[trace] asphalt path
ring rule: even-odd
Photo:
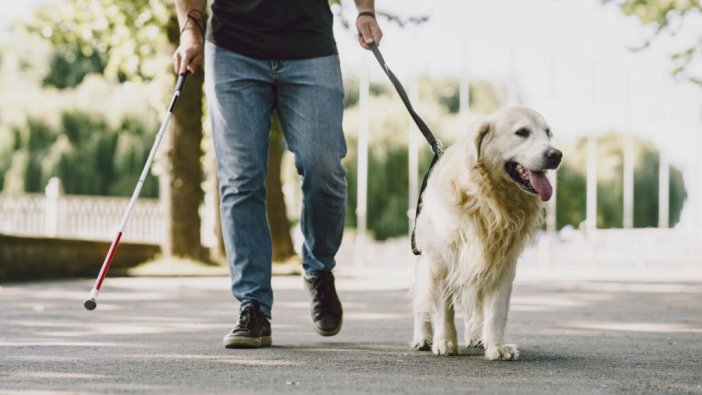
[[[557,276],[517,275],[507,332],[508,341],[520,345],[521,359],[515,362],[487,361],[475,350],[453,357],[440,357],[410,349],[412,323],[406,277],[391,271],[358,277],[351,271],[338,275],[338,288],[345,310],[344,328],[336,337],[324,338],[315,334],[308,319],[308,296],[298,276],[274,278],[273,347],[254,350],[230,350],[222,347],[221,338],[234,324],[236,307],[229,292],[228,277],[107,278],[95,312],[85,311],[81,305],[92,284],[92,279],[2,285],[0,291],[0,393],[206,394],[221,393],[264,394],[280,393],[345,394],[439,394],[482,393],[527,394],[702,393],[702,283],[695,279],[563,279]],[[463,328],[458,318],[459,334]]]

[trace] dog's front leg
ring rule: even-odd
[[[462,302],[464,318],[464,336],[467,347],[470,348],[483,349],[484,347],[482,336],[484,321],[483,295],[474,292],[464,297]]]
[[[458,355],[458,349],[457,334],[454,319],[454,309],[452,297],[448,297],[441,295],[437,303],[437,309],[434,318],[434,337],[432,349],[433,353],[437,355]]]
[[[485,358],[492,360],[516,360],[519,356],[519,352],[515,344],[504,344],[504,334],[508,313],[514,273],[507,275],[497,287],[485,293],[484,306],[484,315],[483,338],[485,349]]]
[[[414,329],[412,347],[420,351],[428,351],[432,349],[432,341],[433,335],[431,317],[434,310],[437,286],[436,281],[431,273],[430,267],[430,263],[427,257],[422,257],[418,260],[415,272],[415,284],[413,290]]]

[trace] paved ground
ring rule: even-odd
[[[82,280],[6,285],[0,288],[0,393],[149,393],[168,394],[191,393],[365,393],[451,394],[460,393],[702,393],[702,285],[698,269],[693,277],[663,278],[660,271],[626,271],[640,280],[623,280],[586,270],[589,275],[558,274],[557,270],[526,269],[517,274],[507,339],[521,345],[522,359],[516,362],[491,362],[474,353],[453,357],[438,357],[409,349],[411,319],[406,288],[409,272],[375,271],[371,278],[354,276],[353,269],[341,274],[338,287],[346,310],[344,330],[333,339],[315,336],[307,318],[307,296],[298,277],[276,277],[272,348],[257,350],[227,350],[221,347],[221,338],[235,320],[226,277],[174,278],[107,278],[97,311],[87,312],[81,307],[93,280]]]

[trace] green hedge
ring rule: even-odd
[[[66,193],[71,194],[130,196],[138,180],[154,138],[154,125],[146,125],[140,120],[126,116],[118,126],[111,128],[103,117],[78,110],[62,112],[58,126],[53,127],[43,120],[30,117],[24,126],[13,128],[12,137],[0,151],[7,153],[4,157],[14,159],[0,161],[0,171],[3,175],[3,185],[14,185],[13,192],[42,192],[51,177],[61,178]],[[143,186],[142,197],[158,197],[158,181],[153,177],[149,177]]]

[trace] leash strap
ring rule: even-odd
[[[391,81],[415,123],[431,147],[432,151],[435,155],[441,155],[443,152],[443,147],[440,141],[436,139],[428,127],[415,111],[403,86],[394,74],[389,68],[386,63],[376,44],[374,42],[370,47],[375,57],[378,61],[384,71]]]
[[[417,203],[415,217],[415,221],[411,235],[411,244],[413,255],[420,255],[421,251],[417,248],[415,234],[416,226],[416,222],[422,207],[422,196],[427,184],[429,176],[433,168],[443,153],[443,146],[441,142],[435,138],[433,134],[425,123],[414,110],[407,94],[403,86],[394,74],[389,68],[386,63],[376,44],[374,43],[369,46],[375,57],[390,80],[395,88],[415,123],[429,144],[434,155],[430,164],[429,168],[424,176],[420,190]]]

